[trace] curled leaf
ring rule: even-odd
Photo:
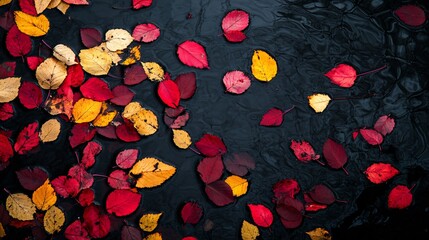
[[[78,63],[75,60],[76,56],[74,52],[67,46],[63,44],[57,44],[53,49],[53,56],[57,58],[60,61],[64,63],[68,66],[70,66]]]

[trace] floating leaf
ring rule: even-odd
[[[185,223],[196,225],[200,220],[203,214],[203,210],[199,204],[195,202],[188,202],[182,207],[181,212],[181,217],[184,223],[187,224]]]
[[[102,43],[102,36],[100,32],[97,29],[93,28],[83,28],[81,29],[80,30],[80,34],[82,42],[83,43],[85,47],[90,48],[96,47]]]
[[[196,88],[196,76],[194,72],[189,72],[191,73],[186,73],[178,75],[174,81],[177,85],[179,89],[181,99],[189,99],[195,94]]]
[[[80,98],[75,104],[72,111],[73,117],[75,122],[78,123],[84,123],[93,121],[98,115],[100,113],[102,105],[102,102],[96,101],[90,99],[84,98]]]
[[[329,138],[328,138],[326,142],[324,143],[323,148],[323,155],[329,166],[334,169],[338,169],[342,168],[345,172],[344,166],[346,163],[348,159],[347,154],[343,146],[340,144]]]
[[[179,106],[180,98],[180,93],[179,89],[177,85],[174,81],[168,79],[161,81],[158,85],[157,91],[158,95],[163,103],[172,108],[176,108]]]
[[[60,61],[64,63],[68,66],[70,66],[78,63],[75,61],[76,57],[75,53],[67,46],[63,44],[57,44],[53,49],[53,56],[59,60]]]
[[[244,41],[246,38],[246,34],[240,31],[227,31],[229,32],[224,32],[224,35],[226,39],[230,42],[231,42],[235,43]]]
[[[150,188],[155,187],[160,185],[173,176],[176,172],[176,168],[170,165],[166,164],[155,158],[144,158],[139,161],[134,165],[130,171],[131,174],[139,176],[136,183],[136,187],[141,188]]]
[[[158,27],[153,24],[149,23],[145,23],[147,24],[140,24],[135,27],[133,31],[132,36],[136,42],[137,41],[147,43],[155,41],[160,35],[160,31]]]
[[[248,189],[248,181],[245,179],[238,176],[233,175],[226,178],[225,181],[230,187],[232,190],[233,194],[234,195],[232,196],[239,197],[246,194]]]
[[[133,37],[131,36],[129,32],[123,29],[111,29],[106,32],[105,36],[106,42],[106,46],[109,50],[113,52],[118,50],[122,50],[128,47],[129,44],[133,41]]]
[[[44,184],[34,191],[32,196],[32,200],[36,207],[40,210],[45,211],[52,207],[56,202],[57,201],[57,197],[53,187],[52,186],[49,181],[50,180],[46,180]]]
[[[32,109],[36,108],[40,106],[43,100],[43,94],[41,89],[35,84],[34,83],[26,81],[22,83],[18,93],[18,97],[21,103],[24,107],[28,109]]]
[[[93,166],[95,163],[95,156],[99,154],[102,150],[102,146],[96,142],[92,141],[87,144],[83,150],[83,155],[81,161],[81,165],[86,169]]]
[[[122,151],[117,155],[116,159],[116,163],[118,166],[119,167],[123,169],[127,169],[132,167],[136,161],[138,156],[138,150],[136,149],[127,149]]]
[[[104,75],[106,75],[109,71],[111,66],[112,60],[112,59],[109,54],[96,47],[88,49],[82,49],[79,54],[79,57],[81,62],[80,63],[84,70],[90,74],[97,76]]]
[[[245,92],[250,86],[251,84],[250,79],[246,76],[244,72],[236,70],[235,71],[231,71],[226,73],[223,78],[223,82],[225,86],[227,92],[233,93],[236,94],[241,94]]]
[[[31,51],[32,47],[32,45],[31,38],[27,35],[23,33],[18,29],[16,25],[13,25],[8,32],[6,36],[6,48],[10,54],[14,57],[20,57],[26,55]]]
[[[317,155],[314,150],[312,146],[308,142],[304,141],[298,141],[292,140],[291,143],[290,148],[294,151],[294,155],[295,155],[297,159],[303,162],[307,162],[313,160],[318,160],[320,157],[320,155]]]
[[[263,115],[261,120],[259,124],[261,126],[279,126],[281,125],[283,121],[283,117],[285,113],[281,110],[277,108],[271,108]]]
[[[252,57],[252,61],[251,70],[253,75],[257,80],[265,82],[269,82],[270,81],[276,76],[277,72],[277,63],[275,59],[268,53],[262,50],[255,50],[253,55]]]
[[[46,231],[50,234],[54,234],[56,232],[60,232],[63,225],[64,225],[65,221],[65,216],[62,210],[55,206],[52,206],[46,213],[43,219],[44,227]]]
[[[214,135],[209,134],[205,134],[194,144],[197,148],[202,154],[206,156],[211,157],[219,155],[223,155],[227,151],[226,147],[221,138],[218,137]]]
[[[17,97],[19,92],[19,88],[21,84],[21,78],[19,77],[9,77],[4,79],[0,79],[0,103],[3,103],[12,101]]]
[[[307,232],[306,233],[311,239],[312,240],[331,240],[332,238],[330,234],[326,229],[322,228],[317,228]]]
[[[261,227],[266,227],[264,228],[270,227],[273,222],[273,216],[271,211],[265,206],[261,204],[248,204],[247,206],[249,207],[253,221],[255,222],[255,224]]]
[[[16,219],[23,221],[33,220],[34,219],[34,215],[36,212],[36,207],[28,196],[22,193],[14,193],[16,194],[11,194],[7,197],[6,202],[6,208],[10,216]]]
[[[374,125],[374,129],[380,133],[384,136],[391,133],[395,127],[395,120],[389,116],[385,115],[382,116],[381,115]]]
[[[115,189],[131,189],[130,184],[128,181],[129,178],[126,172],[122,170],[114,170],[108,177],[108,182],[109,186]]]
[[[142,230],[146,232],[152,232],[158,225],[159,218],[161,217],[162,213],[159,213],[155,214],[153,213],[143,214],[139,221],[139,225]]]
[[[36,148],[39,144],[38,123],[39,122],[34,122],[27,125],[27,126],[22,129],[18,136],[14,146],[14,150],[19,154],[25,154]]]
[[[319,185],[315,185],[308,193],[312,200],[313,200],[318,203],[322,204],[329,205],[335,202],[335,197],[331,189],[330,189],[326,186],[322,184],[317,184]]]
[[[352,66],[345,64],[339,64],[339,65],[335,67],[325,74],[325,76],[329,78],[333,84],[335,84],[341,87],[348,88],[352,87],[357,77],[357,75],[356,71]]]
[[[83,83],[80,87],[80,91],[85,98],[88,98],[96,101],[100,101],[100,102],[108,100],[114,97],[114,96],[109,87],[107,83],[101,79],[96,77],[91,77]]]
[[[188,66],[202,69],[206,68],[208,70],[209,66],[207,58],[207,54],[203,46],[196,42],[191,40],[188,40],[178,45],[177,52],[180,61],[184,64]]]
[[[308,96],[309,106],[317,113],[323,112],[326,108],[331,100],[331,98],[326,94],[317,93],[310,96]]]
[[[32,16],[28,14],[21,11],[15,11],[14,13],[15,21],[20,31],[25,34],[34,37],[39,37],[44,35],[48,32],[50,27],[50,23],[48,19],[45,15],[41,14],[37,16]]]
[[[235,31],[242,31],[248,27],[249,23],[249,14],[246,12],[242,10],[233,10],[229,12],[228,12],[224,18],[222,20],[222,29],[224,32]]]
[[[191,137],[190,137],[189,133],[184,130],[181,130],[173,129],[173,141],[177,147],[181,148],[182,149],[187,149],[192,143]]]
[[[135,93],[133,92],[127,87],[123,85],[119,85],[112,89],[112,92],[114,96],[110,101],[112,103],[119,106],[125,106],[131,102],[135,95]]]
[[[86,229],[84,228],[83,223],[79,220],[75,220],[74,222],[69,225],[66,229],[64,233],[65,238],[69,240],[89,240],[88,233]]]
[[[402,209],[406,208],[411,205],[413,197],[408,187],[403,185],[396,185],[390,192],[388,196],[388,207],[391,209]]]
[[[216,205],[219,206],[224,206],[233,202],[234,200],[233,193],[231,187],[223,181],[217,181],[206,185],[205,190],[205,192],[210,200]]]
[[[235,153],[231,155],[226,156],[225,160],[224,158],[224,163],[227,170],[231,173],[239,176],[243,176],[247,174],[249,170],[251,170],[255,169],[255,161],[253,158],[249,153],[245,152],[241,152],[239,153]]]
[[[48,174],[42,169],[38,167],[33,167],[35,168],[25,168],[18,171],[16,171],[16,174],[21,186],[28,190],[33,191],[40,187],[48,178]]]
[[[142,65],[145,73],[149,79],[149,80],[154,81],[162,81],[164,78],[164,70],[158,63],[154,62],[141,62]]]
[[[49,142],[55,141],[58,137],[60,133],[61,129],[61,125],[59,121],[56,119],[51,119],[47,121],[41,126],[41,127],[39,135],[40,140],[44,143]]]
[[[55,90],[59,88],[64,81],[67,75],[66,65],[60,61],[53,57],[45,59],[37,68],[36,71],[36,77],[40,86],[44,89],[50,90],[51,89]]]
[[[148,7],[151,6],[153,0],[132,0],[133,8],[134,9],[140,9],[144,7]]]
[[[278,200],[282,199],[285,197],[294,198],[296,194],[300,191],[300,188],[298,182],[294,179],[283,179],[275,184],[273,187],[274,197]]]
[[[427,18],[425,12],[422,8],[417,5],[414,5],[410,4],[408,5],[404,5],[393,11],[394,14],[404,23],[410,26],[414,27],[418,27],[424,24],[425,23]]]
[[[366,169],[364,173],[371,182],[377,184],[383,183],[389,180],[398,174],[399,174],[399,171],[390,164],[386,163],[374,163]]]
[[[243,240],[256,240],[259,235],[260,235],[259,230],[256,226],[244,220],[242,224],[241,231],[241,236]]]
[[[199,174],[202,181],[207,184],[214,182],[220,179],[221,175],[222,177],[224,166],[221,158],[218,154],[218,156],[212,157],[207,157],[201,160],[199,164],[198,165],[197,170]]]
[[[372,129],[360,129],[359,132],[362,136],[367,142],[368,144],[373,145],[380,145],[383,141],[383,136],[378,132]]]
[[[141,198],[141,194],[139,193],[134,192],[130,190],[121,189],[117,189],[112,192],[107,196],[106,203],[106,209],[108,213],[113,214],[114,214],[119,217],[130,215],[132,213],[136,211],[140,203]]]

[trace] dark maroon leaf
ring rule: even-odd
[[[313,200],[318,203],[327,205],[332,204],[336,200],[334,195],[332,191],[326,186],[322,184],[320,184],[315,186],[308,192],[308,193],[312,200]]]
[[[164,111],[167,116],[171,118],[175,118],[177,117],[185,111],[185,108],[183,106],[179,106],[176,108],[172,108],[166,107]]]
[[[0,27],[7,31],[15,24],[13,11],[7,11],[2,15],[0,17]]]
[[[0,64],[0,79],[6,78],[9,77],[13,77],[15,73],[16,66],[16,62],[2,62],[4,63]]]
[[[124,84],[127,85],[135,85],[140,83],[146,79],[147,79],[147,75],[146,75],[142,65],[139,63],[132,65],[125,70],[124,77]]]
[[[135,93],[133,92],[127,87],[123,85],[118,85],[112,89],[112,92],[114,96],[111,100],[110,98],[110,102],[119,106],[125,106],[129,103],[131,102],[135,95]]]
[[[195,93],[196,89],[196,76],[194,72],[189,72],[191,73],[185,73],[180,75],[176,77],[175,81],[179,89],[180,93],[180,98],[183,99],[188,99],[192,97]]]
[[[113,139],[114,140],[119,138],[116,135],[116,127],[113,125],[107,125],[109,126],[98,128],[100,127],[96,128],[96,132],[100,135],[109,139]]]
[[[218,137],[210,134],[205,134],[194,144],[197,148],[202,154],[206,156],[211,157],[224,154],[227,150],[226,147],[221,138]]]
[[[214,182],[218,180],[219,180],[223,173],[224,168],[222,160],[220,156],[218,155],[219,156],[211,157],[207,157],[201,160],[199,164],[198,165],[197,170],[203,182],[207,184]]]
[[[345,150],[344,147],[340,144],[329,138],[328,138],[323,147],[323,155],[327,162],[330,167],[336,169],[344,168],[345,163],[347,162],[347,158],[348,158]]]
[[[47,172],[42,169],[38,167],[33,167],[35,168],[27,168],[16,171],[17,177],[22,187],[28,190],[33,191],[37,189],[39,187],[48,179],[48,175]]]
[[[12,104],[8,103],[1,103],[0,106],[0,121],[5,121],[13,117],[14,115],[14,110]]]
[[[200,220],[203,214],[203,210],[199,204],[195,202],[188,202],[182,207],[181,212],[181,217],[184,223],[194,224],[194,225],[198,223]]]
[[[142,239],[142,235],[139,229],[136,228],[131,226],[126,226],[126,225],[122,227],[121,234],[121,240],[138,240]]]
[[[225,165],[227,170],[231,173],[239,176],[243,176],[247,174],[249,170],[251,170],[255,169],[255,161],[253,158],[249,153],[245,152],[240,152],[242,153],[236,153],[229,155],[226,156],[224,162]]]
[[[119,139],[125,142],[136,142],[140,140],[142,138],[141,137],[137,131],[132,123],[126,119],[124,119],[124,123],[116,127],[116,134]]]
[[[93,128],[87,123],[83,123],[79,124],[75,124],[72,129],[71,132],[71,136],[69,137],[69,141],[72,148],[74,148],[79,145],[83,143],[87,142],[93,139],[96,133],[96,132],[95,128]]]
[[[205,190],[206,193],[208,197],[215,205],[220,206],[224,206],[233,202],[234,200],[232,190],[228,184],[227,184],[223,181],[217,181],[206,185]]]
[[[273,187],[274,197],[278,200],[280,200],[286,197],[293,198],[294,198],[296,194],[300,191],[300,187],[298,183],[295,179],[283,179],[275,184]]]
[[[100,45],[102,42],[102,36],[100,32],[97,29],[93,28],[83,28],[81,29],[80,30],[81,40],[85,47],[90,48]]]

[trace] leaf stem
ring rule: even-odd
[[[108,178],[108,176],[99,174],[92,174],[93,177],[99,177]]]
[[[189,147],[190,150],[199,155],[201,155],[201,153],[192,147]]]
[[[343,171],[347,174],[345,175],[349,175],[349,173],[346,168],[343,167],[345,166],[342,167]]]
[[[362,76],[370,74],[376,72],[380,71],[386,68],[388,66],[386,65],[385,65],[381,67],[376,69],[365,72],[358,74],[356,75],[358,76]]]
[[[284,116],[286,114],[295,108],[295,105],[292,105],[292,107],[288,109],[286,109],[283,113]]]
[[[44,45],[50,49],[53,50],[53,48],[47,43],[42,39],[43,40],[41,40]]]
[[[414,183],[409,190],[411,191],[416,185],[415,183]]]
[[[4,191],[10,195],[12,195],[12,194],[8,189],[4,188],[3,189]]]
[[[316,161],[315,159],[316,162],[323,166],[325,166],[325,163],[324,163],[317,159]]]
[[[124,79],[122,77],[116,76],[109,73],[106,75],[108,76],[115,79]]]

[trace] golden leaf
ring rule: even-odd
[[[0,0],[0,6],[3,6],[8,4],[11,3],[12,0]]]
[[[123,112],[122,113],[122,117],[128,119],[130,119],[132,115],[136,114],[137,113],[143,109],[139,102],[130,102],[130,103],[126,105]]]
[[[260,235],[259,233],[259,229],[254,225],[250,223],[245,220],[244,219],[242,224],[241,231],[241,235],[243,240],[255,240]]]
[[[154,233],[152,234],[151,234],[145,237],[143,240],[162,240],[162,235],[159,233]]]
[[[44,35],[49,31],[50,23],[48,19],[45,15],[42,14],[38,16],[33,16],[25,13],[21,11],[15,11],[14,13],[16,25],[21,32],[27,35],[34,37],[39,37]]]
[[[40,140],[45,143],[55,141],[58,137],[60,133],[61,127],[61,126],[60,122],[56,119],[51,119],[47,121],[41,126],[41,129],[39,135]]]
[[[111,66],[112,60],[109,54],[101,50],[100,48],[94,47],[95,48],[85,49],[81,50],[79,54],[80,62],[82,66],[83,69],[88,73],[96,76],[105,75],[109,72]]]
[[[251,70],[254,77],[259,80],[267,82],[272,80],[275,77],[277,73],[277,63],[275,59],[270,55],[266,52],[262,50],[255,50],[253,55],[252,57],[252,61]]]
[[[114,109],[109,107],[110,106],[106,103],[103,103],[102,106],[101,111],[94,121],[93,120],[93,125],[96,127],[105,127],[109,125],[110,123],[115,117],[117,113],[118,112]]]
[[[139,176],[136,183],[136,187],[141,188],[150,188],[155,187],[160,185],[173,176],[176,172],[176,168],[170,165],[166,164],[155,158],[143,158],[143,159],[134,164],[134,165],[130,171],[130,174],[137,175]]]
[[[238,197],[243,195],[247,193],[248,187],[248,181],[245,179],[238,176],[232,175],[233,176],[229,176],[225,181],[231,188],[234,196]]]
[[[162,81],[164,78],[164,71],[163,69],[158,63],[154,62],[141,62],[142,65],[144,69],[145,73],[151,81]]]
[[[40,86],[44,89],[48,89],[46,90],[53,89],[58,89],[65,79],[67,75],[67,70],[66,65],[62,62],[53,57],[45,59],[41,64],[40,63],[36,70],[36,77]]]
[[[158,127],[158,123],[156,115],[150,110],[143,108],[142,110],[133,115],[128,119],[132,122],[133,122],[134,126],[140,135],[144,136],[148,136],[153,134],[157,131]]]
[[[105,35],[106,42],[106,46],[109,50],[113,52],[118,50],[122,50],[128,47],[128,46],[133,40],[133,38],[129,32],[123,29],[112,29],[108,31],[107,31]]]
[[[93,121],[98,115],[100,112],[102,106],[102,102],[91,100],[93,99],[81,98],[75,104],[73,108],[72,113],[75,123],[84,123]]]
[[[61,44],[57,44],[53,49],[53,56],[55,57],[62,62],[69,66],[76,64],[78,63],[75,60],[76,56],[72,49],[71,50],[68,46]]]
[[[36,212],[36,207],[28,196],[22,193],[17,193],[13,194],[10,194],[7,199],[6,202],[6,208],[9,213],[10,216],[14,218],[22,221],[33,220],[35,216],[33,216]]]
[[[47,210],[56,203],[57,199],[57,197],[54,189],[50,183],[48,178],[44,183],[44,184],[34,191],[32,196],[32,200],[35,205],[39,210],[45,211]]]
[[[173,141],[177,147],[178,147],[182,149],[187,149],[192,143],[191,137],[187,131],[178,129],[173,129]]]
[[[56,8],[62,1],[60,0],[51,0],[47,8],[50,9]]]
[[[123,61],[120,64],[125,66],[130,65],[136,63],[136,61],[140,60],[141,56],[140,47],[140,45],[137,45],[130,49],[128,57]]]
[[[63,13],[64,14],[66,13],[70,6],[70,5],[66,3],[61,1],[61,2],[57,7],[57,9]]]
[[[326,229],[322,228],[317,228],[311,231],[306,232],[306,234],[308,234],[312,240],[331,240],[332,238],[330,234]]]
[[[318,113],[323,112],[326,108],[331,100],[331,98],[326,94],[322,94],[318,93],[310,96],[308,96],[309,104],[311,108],[313,108],[314,111]]]
[[[51,0],[36,0],[35,2],[34,0],[35,7],[37,14],[39,14],[43,12],[48,6],[50,4]]]
[[[9,78],[0,79],[0,103],[3,103],[12,101],[18,96],[19,88],[21,84],[21,78],[19,77],[7,77]]]
[[[60,232],[63,225],[64,225],[65,221],[65,216],[62,210],[55,206],[52,206],[46,213],[43,220],[45,229],[49,234],[53,234],[56,232]]]
[[[94,49],[97,49],[106,53],[110,56],[111,60],[114,65],[116,65],[123,59],[119,56],[118,52],[120,51],[114,52],[111,51],[107,48],[106,43],[105,41],[98,46],[94,47]]]
[[[150,214],[145,214],[140,218],[139,225],[142,230],[147,232],[151,232],[157,227],[159,218],[161,217],[162,213],[155,214],[149,213]]]

